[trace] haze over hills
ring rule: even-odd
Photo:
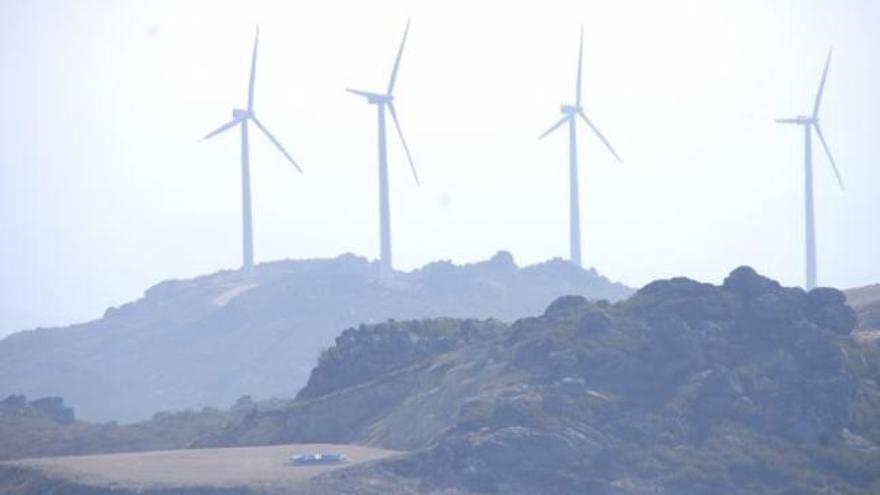
[[[192,440],[192,460],[216,447],[300,444],[306,443],[353,444],[406,452],[400,456],[326,473],[304,485],[279,492],[289,494],[464,495],[502,493],[512,495],[622,495],[809,494],[821,487],[828,493],[868,495],[880,491],[880,351],[876,342],[853,337],[857,317],[838,290],[785,288],[747,268],[739,268],[718,287],[682,278],[654,282],[620,303],[592,302],[580,296],[559,297],[538,316],[526,317],[511,324],[482,319],[433,318],[362,326],[344,331],[324,353],[296,400],[265,406],[241,403],[212,426],[210,413],[191,415],[190,422],[208,425]],[[28,464],[0,464],[0,490],[15,488],[23,495],[58,486],[78,495],[101,493],[85,481]],[[248,485],[227,493],[246,494],[276,493],[265,485]],[[162,493],[162,477],[157,473],[154,486],[140,486],[138,493]],[[177,432],[192,432],[185,417],[177,417]],[[203,487],[178,493],[206,493],[212,485],[208,479]],[[66,417],[63,407],[55,401],[52,416]],[[162,430],[147,424],[138,427],[141,434]],[[46,402],[27,406],[45,415]],[[120,484],[116,495],[136,493]],[[108,466],[118,465],[124,459],[110,456]],[[92,444],[92,451],[120,446]]]
[[[143,298],[117,308],[109,308],[102,319],[62,328],[40,329],[13,334],[0,341],[0,396],[23,394],[30,397],[63,396],[85,419],[131,421],[148,418],[158,411],[228,405],[246,393],[258,398],[292,397],[304,383],[319,354],[346,327],[389,320],[444,316],[511,321],[537,312],[561,294],[580,294],[592,299],[620,300],[632,291],[596,273],[560,260],[519,268],[508,253],[503,252],[484,262],[461,266],[440,261],[411,272],[398,272],[392,284],[378,284],[376,264],[350,254],[327,260],[282,261],[257,265],[254,283],[242,283],[237,271],[225,271],[189,280],[165,281],[147,290]]]

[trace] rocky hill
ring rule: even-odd
[[[286,261],[258,265],[253,283],[242,283],[238,272],[228,271],[193,279],[163,282],[146,291],[143,299],[107,311],[102,319],[64,328],[39,329],[14,334],[0,341],[0,397],[20,393],[31,397],[63,396],[83,418],[102,421],[131,421],[149,418],[156,411],[225,406],[246,393],[258,398],[291,397],[305,382],[319,354],[343,328],[363,323],[441,316],[491,318],[510,321],[536,312],[562,294],[580,294],[592,298],[618,300],[632,293],[627,287],[609,281],[592,270],[582,270],[560,259],[520,269],[508,253],[500,253],[488,261],[460,267],[441,261],[408,273],[399,272],[391,285],[376,283],[377,264],[349,254],[332,260]]]
[[[202,446],[312,442],[357,443],[411,452],[403,457],[328,475],[312,493],[407,494],[639,494],[880,494],[880,360],[877,353],[852,336],[857,317],[838,290],[785,288],[747,268],[739,268],[720,287],[681,278],[651,283],[626,301],[612,304],[569,295],[553,302],[541,316],[525,318],[510,325],[490,320],[432,319],[365,326],[345,331],[323,355],[298,399],[279,409],[249,415],[198,442]]]

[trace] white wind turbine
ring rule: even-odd
[[[234,109],[232,113],[232,120],[206,135],[203,140],[210,138],[236,126],[240,126],[241,132],[241,158],[242,192],[243,249],[243,262],[242,271],[245,279],[250,279],[253,274],[253,242],[250,179],[249,158],[248,123],[252,122],[274,145],[296,169],[302,173],[302,169],[280,143],[257,118],[254,112],[254,88],[256,61],[259,35],[259,29],[257,27],[254,44],[248,91],[248,101],[246,109]]]
[[[563,117],[549,129],[542,134],[539,139],[543,138],[564,124],[569,123],[570,192],[570,261],[578,266],[582,266],[581,253],[581,238],[579,208],[580,199],[579,194],[576,131],[577,118],[580,117],[596,135],[616,159],[621,162],[620,158],[606,139],[587,116],[581,105],[582,66],[583,50],[583,27],[581,27],[579,55],[578,60],[575,103],[571,105],[562,105],[561,110]]]
[[[841,176],[820,127],[818,115],[832,53],[829,51],[824,70],[814,104],[812,115],[806,116],[802,115],[792,118],[777,119],[776,123],[801,125],[804,131],[805,179],[805,257],[806,268],[805,288],[810,291],[817,286],[817,270],[813,186],[812,145],[812,131],[814,130],[822,145],[827,156],[841,188],[844,187]]]
[[[385,111],[386,107],[390,114],[402,144],[415,179],[418,185],[419,180],[406,142],[401,129],[395,109],[393,90],[410,24],[408,21],[393,67],[386,93],[376,93],[353,89],[345,89],[347,91],[365,98],[369,104],[376,105],[378,116],[379,191],[380,227],[380,246],[379,277],[380,281],[386,282],[390,280],[393,274],[390,225],[390,212],[388,182]]]

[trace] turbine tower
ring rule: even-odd
[[[822,145],[842,190],[844,185],[840,174],[821,129],[819,122],[818,115],[827,75],[831,59],[831,52],[829,52],[819,87],[815,100],[812,114],[808,116],[801,115],[791,118],[777,119],[776,123],[800,125],[804,130],[805,178],[805,234],[806,290],[813,290],[817,285],[816,246],[813,189],[812,140],[812,131],[814,130]]]
[[[259,31],[257,26],[254,44],[248,91],[247,109],[234,109],[232,113],[232,120],[204,136],[203,141],[210,138],[236,126],[240,126],[241,132],[241,163],[242,185],[243,258],[242,275],[247,280],[251,280],[253,273],[253,239],[250,182],[248,123],[252,122],[301,174],[302,170],[281,144],[257,118],[254,112],[254,87]]]
[[[380,226],[380,247],[379,280],[383,282],[389,281],[393,275],[390,224],[390,211],[388,181],[385,113],[387,109],[390,114],[403,147],[417,185],[419,180],[406,142],[401,129],[395,108],[393,91],[410,24],[408,21],[392,70],[389,83],[385,93],[376,93],[353,89],[345,89],[351,93],[364,97],[368,103],[377,107],[378,125],[379,198]]]
[[[540,136],[539,141],[567,122],[569,129],[570,194],[570,261],[578,266],[582,266],[581,253],[581,233],[580,228],[578,168],[576,137],[577,120],[579,116],[584,122],[596,135],[619,163],[621,159],[598,129],[587,116],[581,105],[582,68],[583,48],[583,27],[581,27],[577,72],[575,104],[562,104],[561,109],[563,117]]]

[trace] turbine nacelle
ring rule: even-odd
[[[391,103],[394,99],[394,95],[386,95],[374,94],[368,97],[368,103],[378,105]]]
[[[388,94],[382,94],[359,90],[353,89],[345,89],[349,92],[362,97],[366,98],[369,104],[383,105],[392,103],[394,99],[394,95]]]
[[[572,117],[582,112],[582,107],[574,105],[568,105],[564,104],[560,106],[561,110],[561,113]]]
[[[788,124],[794,124],[798,125],[809,126],[816,125],[818,122],[818,118],[810,116],[800,115],[793,118],[784,118],[775,120],[777,123]]]
[[[253,116],[253,112],[243,109],[233,109],[232,114],[233,119],[240,121]]]

